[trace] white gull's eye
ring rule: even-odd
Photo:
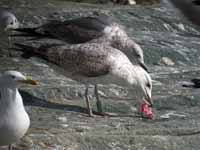
[[[149,89],[151,87],[150,83],[147,83],[146,85]]]
[[[15,76],[13,75],[11,75],[11,78],[15,79]]]

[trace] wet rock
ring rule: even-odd
[[[159,64],[163,65],[172,66],[176,64],[169,58],[167,57],[162,57],[160,61],[159,60]]]
[[[57,120],[64,123],[65,122],[67,122],[67,118],[65,117],[58,117]]]
[[[128,0],[128,4],[131,5],[135,5],[136,3],[136,1],[134,0]]]
[[[92,127],[84,126],[78,126],[75,128],[76,132],[84,132],[92,129],[90,128]]]
[[[113,3],[127,5],[135,5],[136,4],[135,0],[112,0]]]
[[[178,114],[174,111],[169,111],[171,112],[168,112],[160,116],[161,119],[164,119],[177,118],[175,117],[180,118],[185,118],[186,116],[186,114]]]

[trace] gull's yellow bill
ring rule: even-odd
[[[37,85],[38,84],[37,81],[33,80],[32,77],[28,77],[30,76],[26,77],[26,79],[24,80],[19,81],[26,84]]]

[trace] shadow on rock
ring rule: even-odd
[[[19,91],[23,99],[24,105],[27,106],[35,106],[47,108],[61,110],[75,112],[83,113],[88,114],[88,112],[87,108],[82,108],[84,107],[74,105],[62,104],[50,102],[45,100],[32,95],[26,91],[20,90]],[[124,114],[106,113],[98,113],[98,112],[93,110],[93,114],[96,115],[104,116],[115,117],[132,117],[148,119],[146,117],[142,117],[141,114],[134,114],[128,115],[130,114],[122,115]]]
[[[88,110],[87,109],[80,106],[64,104],[61,104],[49,102],[43,99],[36,97],[25,91],[21,90],[19,90],[20,93],[23,99],[24,105],[27,106],[37,106],[46,108],[62,110],[69,111],[79,112],[84,113],[88,113]],[[95,111],[93,111],[94,114],[99,114]]]

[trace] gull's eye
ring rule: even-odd
[[[15,76],[13,75],[11,75],[11,78],[15,79]]]
[[[146,85],[149,89],[151,87],[150,83],[147,83]]]
[[[15,23],[11,22],[9,23],[12,25]]]
[[[15,24],[17,22],[16,18],[15,20]]]
[[[137,52],[136,56],[139,58],[141,58],[141,57]]]

